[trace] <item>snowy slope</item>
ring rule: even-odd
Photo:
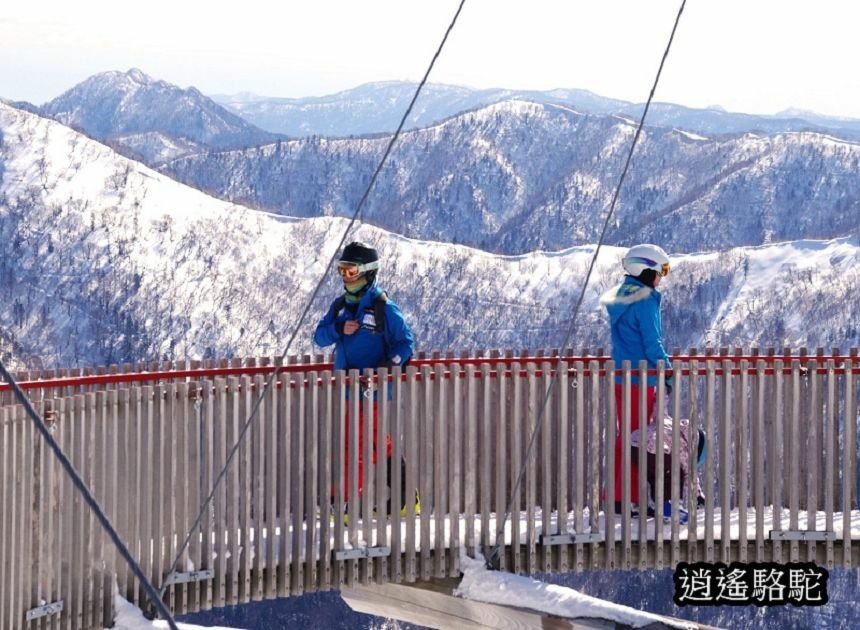
[[[0,315],[4,351],[13,351],[27,363],[66,367],[145,359],[280,354],[295,332],[293,352],[321,351],[311,346],[312,328],[338,290],[338,282],[331,271],[299,332],[298,319],[346,228],[345,218],[298,219],[273,215],[220,201],[165,177],[60,124],[5,105],[0,105],[0,294],[8,306]],[[420,349],[535,348],[560,345],[593,254],[593,246],[501,257],[464,246],[413,240],[364,224],[350,236],[375,244],[383,254],[381,281],[411,320]],[[666,344],[685,347],[709,341],[719,344],[858,346],[856,319],[858,287],[858,241],[852,238],[735,249],[717,254],[674,254],[674,271],[664,285]],[[623,250],[604,246],[584,300],[572,344],[576,348],[609,347],[605,316],[596,304],[600,293],[619,280],[618,261]]]
[[[363,212],[367,221],[398,234],[435,241],[451,241],[499,253],[518,254],[540,249],[553,250],[595,242],[599,237],[638,123],[628,117],[589,115],[568,107],[509,99],[401,135],[379,177]],[[676,250],[718,249],[788,240],[834,238],[860,231],[859,142],[814,133],[748,134],[705,136],[648,124],[639,140],[634,161],[621,189],[606,243],[628,246],[638,241],[657,242]],[[169,162],[160,169],[190,185],[226,199],[293,216],[350,215],[390,142],[389,135],[353,138],[306,138],[246,149],[192,155]]]
[[[484,90],[428,85],[416,103],[412,129],[402,135],[364,210],[366,220],[387,230],[415,238],[456,242],[503,254],[519,254],[541,249],[555,250],[597,241],[642,108],[577,90],[555,90],[549,93]],[[42,112],[194,187],[230,201],[291,216],[349,216],[390,140],[381,121],[404,111],[412,95],[406,83],[379,83],[323,98],[270,100],[242,96],[236,102],[243,112],[262,111],[266,115],[288,110],[298,125],[313,125],[318,116],[331,118],[324,137],[302,133],[302,139],[277,142],[278,135],[259,130],[191,88],[183,89],[134,70],[96,74],[44,106]],[[860,231],[860,182],[855,175],[860,162],[859,121],[840,121],[841,126],[819,127],[799,119],[781,120],[654,104],[638,145],[635,161],[620,192],[613,225],[605,241],[616,246],[654,240],[676,250],[717,249],[797,239],[830,239]],[[364,137],[332,137],[340,124],[363,129]]]

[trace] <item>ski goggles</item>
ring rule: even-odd
[[[670,271],[670,263],[667,262],[660,264],[656,261],[642,257],[634,257],[626,259],[628,262],[644,264],[647,268],[655,270],[663,277],[668,276]]]
[[[338,263],[337,268],[339,275],[346,281],[354,281],[367,271],[377,269],[379,265],[377,261],[363,264],[342,261]]]

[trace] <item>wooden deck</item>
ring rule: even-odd
[[[607,528],[605,507],[612,504],[616,412],[612,386],[618,376],[626,387],[645,367],[616,366],[604,356],[553,356],[428,357],[403,370],[373,375],[379,422],[377,449],[382,452],[386,433],[393,437],[393,472],[390,490],[418,489],[422,509],[381,519],[389,492],[385,459],[373,464],[371,438],[364,443],[364,489],[358,494],[358,458],[343,459],[348,424],[351,454],[358,452],[359,406],[371,417],[375,397],[361,395],[358,374],[332,373],[330,364],[309,359],[280,366],[272,387],[265,386],[275,367],[266,360],[103,369],[101,374],[28,374],[22,383],[62,447],[143,569],[177,614],[314,591],[374,584],[407,584],[459,576],[460,558],[500,545],[500,569],[514,573],[673,567],[682,561],[812,561],[824,567],[860,567],[857,520],[857,355],[751,353],[691,353],[673,358],[676,386],[670,398],[658,397],[657,417],[678,411],[708,434],[707,458],[699,471],[708,502],[691,514],[691,524],[645,518],[615,517]],[[148,608],[142,585],[122,562],[21,408],[0,389],[0,505],[0,630],[24,628],[103,628],[112,619],[114,586],[133,604]],[[673,501],[694,490],[694,481],[681,488],[678,466],[679,438],[670,435]],[[621,440],[630,444],[629,422],[621,423]],[[657,483],[656,500],[662,505],[662,485]]]

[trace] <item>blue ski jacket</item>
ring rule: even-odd
[[[600,301],[607,309],[610,321],[612,348],[612,357],[617,369],[621,368],[623,361],[630,361],[633,370],[637,370],[640,360],[647,360],[649,369],[656,369],[658,360],[663,360],[666,369],[671,369],[671,363],[662,341],[661,293],[628,275],[621,284],[608,291],[602,296]],[[656,386],[656,376],[648,376],[648,386]],[[638,384],[637,371],[632,374],[632,384]],[[620,376],[615,381],[620,382]]]
[[[382,292],[377,286],[375,280],[360,299],[354,316],[348,306],[338,309],[341,300],[337,299],[333,301],[324,317],[318,323],[314,336],[314,343],[323,347],[335,344],[334,369],[359,369],[404,366],[414,353],[414,342],[411,330],[398,306],[388,298],[385,302],[385,318],[384,331],[380,334],[376,329],[374,304]],[[344,335],[343,326],[346,320],[357,319],[362,326],[352,335]]]

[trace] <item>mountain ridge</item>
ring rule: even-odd
[[[485,100],[504,98],[403,133],[367,202],[363,217],[380,227],[415,238],[455,241],[503,254],[564,247],[595,241],[616,186],[636,118],[618,110],[623,103],[580,90],[554,90],[545,94],[490,89]],[[696,247],[712,249],[799,238],[832,238],[859,230],[860,203],[855,173],[858,163],[854,141],[828,133],[801,131],[705,135],[675,126],[674,118],[669,125],[647,124],[620,196],[608,242],[617,246],[650,239],[684,251]],[[390,140],[383,132],[356,137],[306,137],[292,140],[261,138],[240,128],[225,151],[213,139],[221,128],[217,123],[195,138],[160,121],[147,131],[125,132],[129,125],[140,128],[139,112],[173,110],[176,98],[190,102],[194,120],[208,117],[197,89],[183,90],[135,71],[97,74],[66,94],[59,111],[45,111],[61,121],[73,116],[92,125],[88,133],[95,138],[113,128],[105,142],[122,152],[194,187],[247,206],[292,216],[350,216]],[[406,98],[405,83],[385,82],[334,95],[338,103],[352,94],[360,110],[362,99],[376,105],[381,89],[396,104]],[[476,93],[465,88],[429,85],[425,94],[434,103],[434,90],[455,99],[476,98]],[[143,86],[167,95],[159,105],[150,96],[138,97]],[[91,93],[108,93],[113,100],[101,110]],[[530,100],[533,93],[557,99],[549,103]],[[581,101],[582,109],[558,100],[559,96]],[[835,150],[827,144],[835,137],[843,150]],[[359,110],[343,119],[362,119]],[[600,109],[616,113],[589,113]]]
[[[279,355],[298,324],[299,315],[320,279],[349,220],[336,217],[286,218],[224,202],[176,182],[56,122],[0,104],[0,201],[0,294],[10,307],[0,312],[0,349],[27,362],[38,356],[42,367],[69,367],[146,360]],[[673,271],[665,285],[665,321],[667,346],[733,345],[850,347],[858,345],[858,332],[852,318],[856,304],[843,296],[860,294],[860,244],[855,236],[828,241],[802,241],[698,254],[673,253]],[[502,257],[461,245],[415,240],[362,223],[349,237],[375,244],[382,256],[381,282],[409,317],[420,349],[554,348],[569,326],[570,312],[594,251],[594,245]],[[620,279],[619,260],[624,248],[604,246],[582,306],[572,344],[576,348],[609,348],[608,327],[597,297]],[[297,335],[291,353],[321,352],[311,344],[313,327],[341,288],[333,273],[324,283]]]
[[[602,116],[579,112],[563,106],[520,101],[507,101],[464,113],[426,127],[403,132],[363,211],[364,219],[386,229],[418,239],[451,240],[501,254],[515,254],[538,249],[552,250],[596,241],[614,192],[637,123],[621,115]],[[699,248],[718,249],[783,240],[836,237],[860,230],[860,183],[853,174],[860,163],[860,143],[811,132],[706,137],[673,128],[646,126],[620,194],[608,243],[621,246],[648,240],[686,251]],[[235,202],[293,216],[350,216],[390,139],[384,136],[366,136],[358,138],[310,138],[289,140],[251,149],[184,156],[163,165],[160,170],[183,182]]]
[[[395,130],[418,84],[401,81],[382,81],[364,84],[328,95],[296,98],[262,96],[246,93],[239,95],[213,95],[212,99],[263,129],[293,137],[312,135],[347,136]],[[499,88],[476,89],[463,86],[429,83],[424,88],[407,123],[408,129],[422,127],[466,111],[511,98],[519,98],[545,104],[554,103],[575,106],[585,113],[602,114],[622,113],[639,121],[645,104],[604,97],[584,89],[562,88],[542,91]],[[703,133],[718,134],[751,131],[770,132],[808,130],[829,131],[860,140],[860,119],[824,116],[811,111],[789,110],[773,115],[757,115],[726,111],[720,108],[696,108],[654,101],[649,109],[648,124],[680,127]]]

